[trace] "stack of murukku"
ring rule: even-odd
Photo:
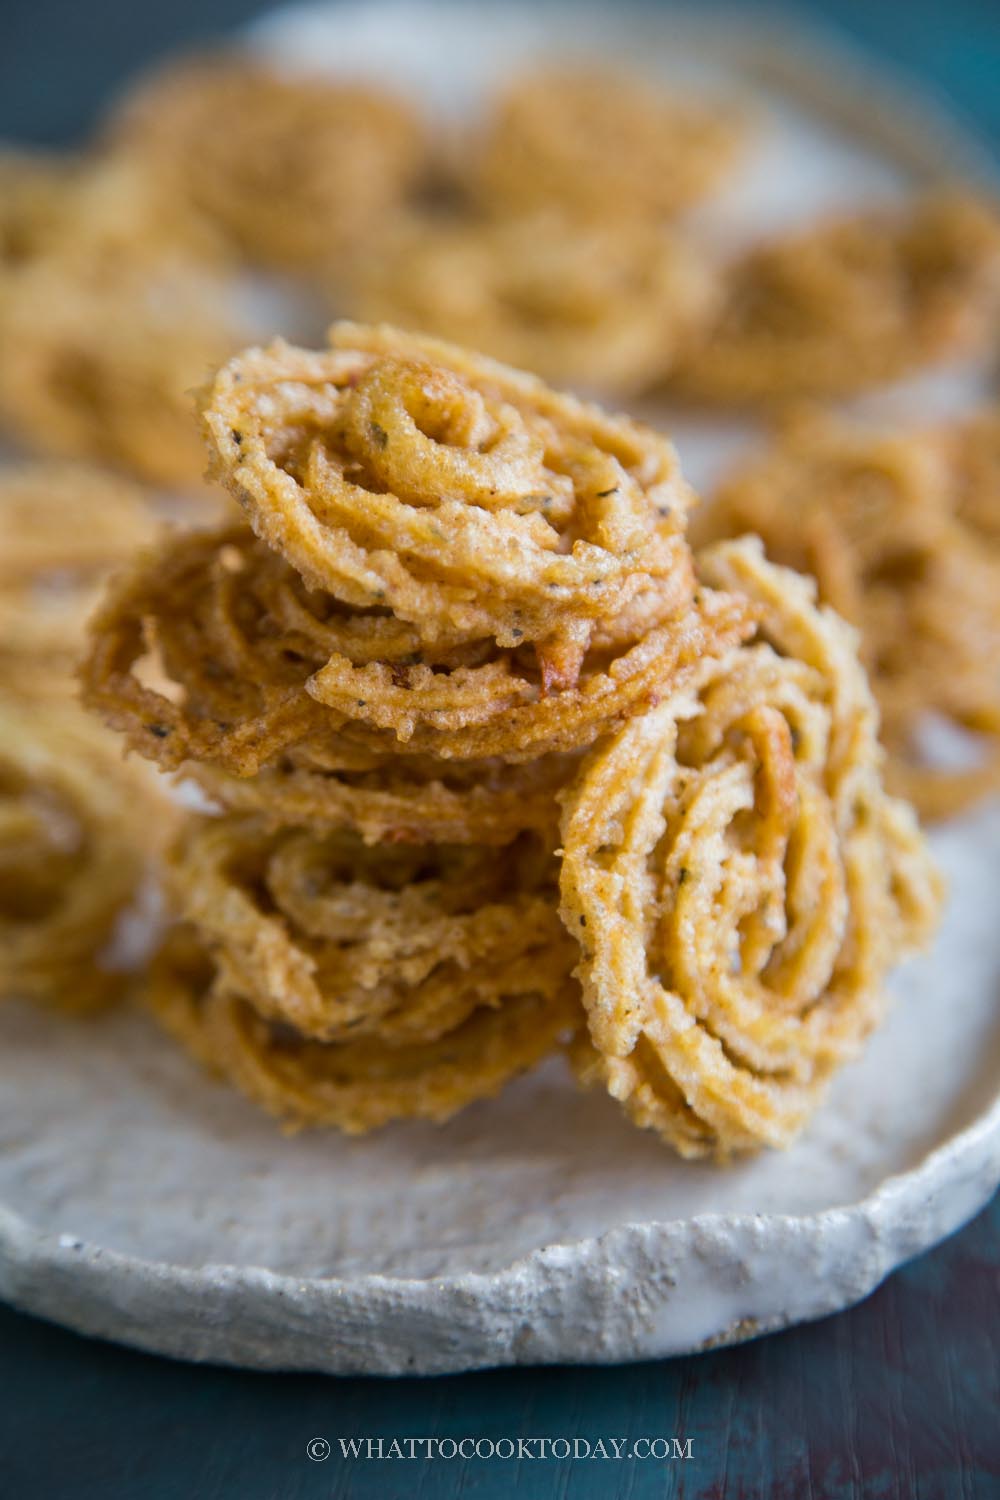
[[[190,1052],[289,1124],[324,1123],[357,1133],[402,1116],[443,1119],[568,1043],[583,1080],[601,1076],[632,1116],[690,1155],[785,1143],[805,1120],[835,1065],[853,1053],[879,1014],[887,970],[932,927],[937,885],[911,813],[883,793],[874,709],[849,627],[816,607],[807,584],[741,542],[696,566],[685,536],[691,497],[666,439],[475,354],[389,328],[337,324],[321,353],[277,343],[230,360],[201,398],[212,469],[241,505],[246,521],[167,539],[112,584],[93,622],[84,696],[144,756],[200,785],[213,809],[192,817],[169,862],[178,917],[148,980],[151,1009]]]
[[[463,125],[437,123],[380,84],[280,69],[259,57],[225,53],[171,63],[140,84],[78,155],[0,151],[0,424],[5,442],[65,461],[7,468],[0,482],[0,991],[82,1011],[123,992],[131,913],[180,817],[149,766],[121,763],[120,741],[80,715],[71,694],[83,623],[109,570],[82,673],[86,700],[133,749],[197,800],[166,863],[177,918],[150,972],[135,979],[169,1033],[284,1121],[363,1131],[402,1116],[442,1119],[564,1046],[581,1081],[602,1083],[632,1117],[686,1154],[726,1154],[789,1141],[881,1014],[889,970],[930,933],[940,892],[909,809],[885,794],[872,677],[889,781],[929,815],[950,813],[996,788],[1000,739],[997,414],[940,430],[875,437],[829,414],[792,418],[771,451],[726,482],[690,550],[687,490],[670,444],[657,434],[427,333],[453,339],[580,391],[660,396],[719,410],[843,398],[947,363],[973,368],[991,356],[1000,297],[1000,215],[992,197],[955,183],[788,228],[768,243],[732,244],[723,202],[757,117],[735,98],[682,97],[652,74],[557,60],[513,77]],[[416,330],[339,323],[320,353],[280,343],[236,353],[262,329],[308,330],[336,313]],[[180,514],[185,489],[206,525],[205,437],[224,521],[153,541],[153,515]]]
[[[553,1050],[579,1023],[574,946],[558,922],[557,795],[586,747],[654,699],[705,653],[737,641],[750,624],[743,601],[697,587],[684,533],[690,496],[666,440],[548,389],[537,380],[450,347],[388,330],[339,325],[322,354],[278,345],[244,354],[223,368],[203,400],[213,470],[242,504],[247,522],[171,538],[115,582],[96,617],[85,694],[142,754],[199,782],[225,814],[197,822],[173,859],[179,903],[203,951],[203,987],[189,983],[191,932],[174,935],[151,986],[155,1009],[199,1052],[284,1118],[363,1129],[397,1115],[445,1116]]]

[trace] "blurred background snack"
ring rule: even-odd
[[[979,468],[994,429],[990,417],[978,418],[966,443],[966,426],[947,433],[878,433],[812,411],[787,420],[772,449],[738,469],[721,486],[696,527],[701,539],[753,532],[762,537],[771,557],[817,578],[821,599],[860,629],[862,654],[881,710],[881,734],[890,751],[889,782],[929,817],[944,817],[996,790],[1000,781],[1000,555],[989,531],[1000,497],[984,502],[988,482]],[[966,766],[936,765],[927,722],[934,716],[974,736]],[[981,518],[978,529],[966,523],[969,514]]]
[[[569,218],[608,224],[671,219],[713,191],[738,164],[745,126],[737,109],[723,101],[697,96],[682,97],[634,73],[594,64],[543,68],[516,80],[496,100],[471,151],[467,169],[472,192],[496,212],[512,215],[540,209],[558,209]]]
[[[140,762],[124,763],[116,739],[78,705],[74,669],[85,639],[85,624],[107,576],[155,534],[160,524],[148,495],[139,486],[104,470],[75,463],[11,463],[0,473],[0,996],[31,998],[61,1012],[82,1015],[102,1008],[125,993],[138,949],[123,941],[128,919],[150,897],[159,860],[177,814],[165,788]]]
[[[724,405],[773,404],[804,397],[830,399],[850,395],[934,365],[974,354],[992,357],[1000,313],[1000,206],[982,197],[951,191],[934,194],[905,206],[838,218],[751,250],[733,264],[725,279],[719,316],[670,376],[677,393],[688,399]]]
[[[317,76],[288,76],[246,57],[217,55],[178,62],[140,83],[115,113],[108,127],[109,139],[124,151],[135,154],[145,173],[160,183],[181,209],[201,216],[245,259],[266,267],[310,273],[325,272],[351,249],[367,250],[418,186],[428,163],[427,129],[414,108],[383,89]]]
[[[107,471],[78,463],[14,463],[0,469],[0,684],[20,664],[27,675],[69,678],[84,641],[84,626],[106,576],[154,536],[158,526],[148,497],[139,487]]]
[[[189,491],[200,487],[205,465],[192,410],[192,391],[208,370],[241,342],[241,323],[235,308],[227,318],[226,302],[232,299],[227,284],[200,266],[166,261],[119,266],[106,276],[56,263],[41,263],[21,273],[0,304],[0,420],[23,446],[37,452],[106,463],[159,487]],[[251,331],[244,322],[242,337]]]
[[[437,334],[540,374],[552,382],[620,398],[648,387],[669,368],[680,350],[702,333],[715,303],[717,282],[691,243],[650,223],[570,225],[562,215],[551,210],[514,217],[440,217],[400,228],[392,244],[360,263],[350,298],[361,317]]]
[[[124,993],[132,968],[127,951],[118,945],[123,918],[141,897],[173,815],[143,767],[123,767],[115,740],[65,699],[23,693],[11,700],[0,679],[0,999],[30,999],[67,1014],[83,1015],[102,1008]]]

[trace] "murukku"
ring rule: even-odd
[[[342,829],[268,828],[255,818],[227,817],[194,821],[174,855],[172,874],[182,915],[194,923],[231,989],[250,1001],[260,1013],[321,1041],[344,1041],[369,1036],[390,1043],[438,1040],[480,1006],[498,1007],[505,997],[529,989],[552,998],[563,988],[573,960],[572,945],[559,925],[555,900],[556,862],[546,844],[528,835],[501,849],[467,845],[365,845],[355,833]]]
[[[548,389],[540,380],[444,343],[391,329],[339,323],[330,332],[330,350],[316,353],[282,343],[245,352],[222,369],[202,399],[213,473],[239,500],[259,536],[287,559],[308,583],[357,608],[385,607],[432,645],[440,636],[493,637],[504,647],[552,636],[624,608],[634,594],[675,570],[690,497],[669,442],[640,426]]]
[[[941,434],[950,468],[953,509],[959,520],[977,537],[988,543],[991,548],[1000,549],[1000,408],[988,408],[946,430]]]
[[[158,181],[127,153],[108,153],[53,160],[43,171],[43,207],[17,206],[31,184],[14,193],[0,247],[0,420],[14,441],[43,453],[117,465],[157,485],[200,485],[205,464],[190,392],[225,358],[254,334],[252,303],[230,275],[230,263],[212,231],[171,204]],[[31,169],[7,164],[14,177]],[[0,158],[0,188],[5,172]]]
[[[503,651],[490,640],[419,648],[418,660],[396,653],[419,644],[390,615],[352,611],[322,591],[305,589],[298,575],[241,526],[172,537],[112,584],[91,624],[92,646],[82,668],[84,699],[144,755],[170,770],[194,760],[240,776],[252,776],[294,748],[300,766],[309,764],[311,746],[316,770],[336,750],[460,760],[530,761],[548,753],[576,751],[653,699],[705,652],[735,642],[753,627],[744,601],[703,588],[686,608],[664,591],[666,622],[650,624],[643,611],[629,625],[639,633],[618,640],[611,621],[575,665],[572,684],[553,690],[532,646]],[[148,682],[143,671],[152,660],[157,681]],[[685,561],[683,599],[692,580]]]
[[[85,621],[94,605],[104,576],[155,534],[155,521],[143,491],[122,478],[83,465],[50,463],[8,465],[0,470],[0,683],[15,662],[34,663],[27,670],[37,673],[40,659],[48,670],[65,670],[83,647]]]
[[[671,218],[711,192],[735,166],[746,129],[738,111],[721,103],[676,96],[635,74],[581,66],[561,66],[522,76],[497,103],[480,142],[470,152],[466,171],[472,192],[496,215],[556,208],[574,218],[602,222]]]
[[[519,674],[515,662],[499,659],[482,668],[457,668],[441,686],[421,668],[410,669],[401,686],[381,666],[353,669],[337,661],[321,668],[310,681],[309,692],[344,715],[344,735],[370,748],[469,760],[497,755],[516,763],[542,755],[580,749],[656,700],[665,688],[705,654],[741,638],[752,629],[752,619],[741,598],[703,589],[685,616],[649,630],[635,642],[609,650],[588,652],[576,672],[573,686],[547,693],[529,665]],[[367,695],[351,700],[352,690]]]
[[[578,756],[551,754],[515,767],[496,758],[484,761],[443,761],[437,758],[375,753],[339,738],[289,751],[251,778],[239,778],[201,762],[184,763],[181,774],[192,777],[216,804],[235,812],[252,813],[269,825],[344,826],[357,830],[367,843],[416,843],[430,840],[443,843],[507,844],[522,830],[535,831],[554,845],[557,817],[556,793],[572,775]]]
[[[251,775],[283,750],[323,728],[323,710],[303,691],[310,665],[270,636],[263,609],[241,574],[258,547],[245,527],[225,527],[209,532],[194,531],[169,538],[139,556],[131,569],[112,579],[90,624],[91,647],[81,666],[82,701],[123,734],[129,746],[168,771],[191,759],[218,765],[238,775]]]
[[[65,199],[76,169],[75,159],[51,152],[3,149],[0,153],[0,280],[8,273],[33,260],[48,247],[60,233],[64,218]]]
[[[236,251],[252,262],[280,269],[327,272],[339,258],[376,236],[415,186],[425,167],[428,149],[424,125],[410,105],[379,88],[361,83],[281,73],[255,60],[233,55],[190,59],[172,64],[141,83],[110,122],[110,137],[118,149],[135,154],[147,172],[161,181],[182,209],[199,213],[228,238]]]
[[[114,465],[158,486],[200,486],[206,463],[191,393],[212,369],[251,334],[224,281],[211,270],[170,256],[158,262],[88,262],[55,255],[24,268],[0,290],[0,421],[16,439],[42,453]]]
[[[1000,303],[1000,217],[994,204],[967,192],[941,190],[894,209],[866,211],[812,227],[749,251],[730,268],[718,317],[707,324],[703,338],[686,348],[667,375],[670,389],[683,397],[715,404],[764,405],[802,397],[829,398],[847,396],[935,364],[987,354]]]
[[[46,702],[41,696],[17,708],[0,700],[0,995],[36,1000],[73,1014],[95,1010],[118,996],[127,978],[113,952],[120,919],[136,898],[145,879],[152,850],[172,820],[167,803],[161,804],[143,776],[120,765],[114,743],[67,702]]]
[[[251,1005],[226,989],[191,929],[175,930],[151,969],[146,990],[148,1006],[165,1030],[203,1065],[234,1086],[292,1130],[306,1126],[329,1126],[357,1135],[405,1118],[443,1122],[473,1102],[493,1097],[516,1076],[531,1069],[562,1044],[579,1020],[579,999],[571,983],[555,1004],[530,991],[507,998],[498,1010],[481,1007],[440,1041],[387,1046],[373,1040],[328,1044],[304,1038],[261,1017]]]
[[[928,818],[948,816],[1000,787],[1000,555],[989,542],[988,424],[980,429],[981,449],[966,432],[880,435],[810,412],[787,422],[774,446],[725,481],[696,529],[706,539],[757,532],[774,560],[815,576],[821,598],[860,629],[862,656],[881,710],[882,737],[890,753],[887,780]],[[927,745],[931,715],[972,735],[968,763],[936,762]],[[977,513],[985,518],[979,530],[971,522]]]
[[[223,243],[204,221],[183,213],[158,178],[127,152],[92,152],[69,155],[49,151],[0,151],[0,280],[41,262],[58,262],[64,270],[111,276],[122,266],[153,262],[167,254],[222,266],[227,258]]]
[[[809,1119],[833,1070],[853,1056],[884,1011],[884,980],[892,964],[927,940],[937,917],[940,887],[910,808],[883,793],[876,713],[850,627],[814,602],[814,584],[767,562],[756,538],[713,548],[699,560],[703,577],[715,587],[743,590],[760,611],[755,641],[701,664],[693,679],[593,751],[564,799],[562,918],[583,949],[579,968],[590,1037],[577,1047],[577,1064],[584,1081],[602,1082],[639,1126],[653,1128],[683,1156],[721,1156],[789,1143]]]
[[[362,318],[438,335],[536,373],[558,385],[619,396],[637,392],[662,374],[678,349],[695,336],[713,309],[717,283],[693,246],[651,224],[572,226],[551,212],[515,218],[426,221],[401,230],[360,263],[350,303]]]
[[[149,981],[149,1004],[164,1026],[198,1058],[290,1125],[326,1124],[357,1134],[404,1116],[443,1120],[473,1100],[491,1096],[508,1080],[557,1048],[580,1022],[577,991],[569,975],[576,949],[559,925],[554,890],[557,870],[550,846],[529,836],[500,849],[425,844],[366,847],[353,833],[270,827],[254,818],[228,818],[194,823],[174,856],[174,882],[187,924],[171,935]]]

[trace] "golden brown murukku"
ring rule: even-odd
[[[652,698],[706,650],[721,649],[750,628],[742,602],[704,591],[697,599],[684,529],[688,499],[671,446],[643,429],[550,391],[537,380],[434,341],[350,324],[335,328],[327,355],[277,346],[245,353],[220,373],[206,399],[206,420],[219,474],[242,502],[261,540],[238,528],[171,541],[118,582],[95,621],[94,646],[85,669],[86,698],[143,753],[170,769],[190,760],[246,777],[295,750],[297,770],[329,771],[331,753],[521,761],[578,750]],[[139,672],[152,653],[173,691],[150,689]],[[340,787],[328,777],[325,796],[343,806]]]
[[[273,641],[250,580],[243,578],[245,564],[263,552],[246,527],[223,527],[209,532],[195,531],[168,538],[139,556],[132,569],[113,579],[90,623],[91,647],[81,667],[82,701],[123,734],[129,746],[169,771],[190,759],[220,765],[238,775],[251,775],[271,758],[322,728],[323,712],[303,689],[310,668],[293,649],[290,659],[281,640]]]
[[[731,267],[717,320],[708,323],[702,340],[691,343],[668,375],[670,389],[683,396],[708,403],[764,405],[801,397],[830,398],[849,395],[942,361],[985,354],[990,348],[1000,306],[1000,217],[993,203],[961,191],[940,191],[895,209],[866,211],[815,226],[749,251]]]
[[[650,224],[572,226],[559,216],[539,212],[524,218],[470,219],[419,223],[401,231],[361,261],[351,302],[361,318],[437,335],[538,374],[558,385],[619,396],[636,392],[664,373],[678,348],[695,336],[715,304],[716,284],[694,247]]]
[[[0,212],[0,421],[13,441],[43,453],[119,465],[152,482],[166,485],[199,483],[205,466],[190,394],[212,368],[252,334],[245,317],[237,314],[220,246],[203,225],[195,224],[166,202],[160,184],[127,155],[111,154],[45,159],[0,158],[0,193],[10,176],[11,200]]]
[[[988,425],[980,429],[980,452],[964,426],[951,433],[880,435],[810,412],[787,422],[774,446],[724,482],[699,525],[699,535],[715,538],[756,531],[774,560],[815,576],[821,598],[861,630],[861,652],[881,710],[882,737],[890,753],[888,783],[930,817],[948,816],[1000,787],[1000,555],[989,541]],[[935,764],[926,748],[928,720],[932,714],[978,737],[985,756],[966,765]],[[970,511],[985,517],[981,529],[974,529]]]
[[[141,888],[152,848],[171,820],[168,807],[160,804],[143,776],[120,765],[115,744],[68,702],[46,702],[41,695],[17,708],[0,700],[0,994],[37,1000],[74,1014],[94,1010],[118,996],[125,977],[112,952],[119,921]]]
[[[1000,408],[987,408],[948,429],[941,435],[950,469],[953,509],[960,521],[993,549],[1000,549]]]
[[[101,581],[111,568],[123,562],[155,533],[155,522],[143,491],[123,479],[86,465],[50,463],[14,464],[0,469],[0,682],[15,662],[34,663],[27,670],[37,673],[40,658],[48,669],[65,670],[84,645],[84,625],[98,594]]]
[[[717,546],[700,559],[704,577],[716,587],[743,590],[761,612],[756,641],[701,664],[694,679],[594,751],[564,800],[562,918],[584,949],[579,968],[590,1035],[576,1056],[582,1077],[603,1083],[639,1125],[655,1129],[684,1156],[719,1155],[787,1144],[808,1120],[833,1069],[852,1057],[883,1012],[883,982],[892,964],[928,938],[938,909],[939,885],[910,809],[886,797],[881,785],[876,713],[849,627],[829,611],[816,608],[812,583],[767,562],[756,538]]]
[[[20,271],[0,292],[0,421],[17,441],[44,453],[118,466],[155,485],[200,486],[206,463],[191,391],[249,335],[223,281],[211,271],[178,259],[113,263],[114,267],[50,257]]]
[[[330,331],[331,349],[319,353],[281,343],[246,352],[223,368],[203,398],[213,475],[233,491],[260,537],[284,556],[306,580],[356,608],[383,607],[416,627],[422,641],[494,636],[502,647],[551,636],[623,609],[634,594],[677,569],[677,547],[691,499],[670,443],[636,424],[547,389],[538,379],[449,345],[389,328],[339,323]]]
[[[14,203],[8,256],[0,255],[0,420],[14,441],[46,453],[119,465],[158,485],[200,484],[205,465],[190,393],[209,371],[252,335],[249,304],[229,275],[229,266],[218,239],[166,199],[160,183],[131,156],[115,153],[77,157],[50,166],[49,210],[17,230],[18,210]]]
[[[251,1005],[226,989],[191,929],[179,928],[172,933],[151,969],[146,992],[148,1007],[168,1032],[203,1065],[233,1085],[291,1129],[328,1125],[358,1135],[404,1117],[443,1122],[471,1103],[495,1096],[512,1078],[532,1068],[557,1049],[579,1021],[579,999],[574,985],[568,984],[556,1004],[530,991],[507,998],[498,1010],[481,1007],[441,1040],[389,1046],[371,1039],[331,1044],[306,1039],[261,1017]]]
[[[261,1014],[324,1042],[374,1037],[388,1044],[437,1040],[481,1006],[498,1007],[506,997],[530,990],[547,998],[558,997],[573,963],[573,949],[558,923],[554,895],[557,872],[551,850],[529,834],[503,848],[462,845],[365,845],[355,833],[342,829],[267,828],[259,819],[228,817],[193,822],[173,859],[173,878],[182,915],[194,923],[230,989],[250,1001]]]
[[[76,167],[73,159],[51,152],[3,149],[0,153],[0,277],[35,259],[60,233],[64,219],[64,204]]]
[[[670,218],[711,192],[736,164],[745,125],[732,108],[698,99],[677,97],[635,74],[583,66],[561,66],[522,76],[497,103],[477,148],[472,149],[466,170],[472,191],[496,214],[557,208],[572,217],[603,222]]]
[[[704,655],[748,634],[753,624],[743,599],[704,589],[684,617],[651,629],[635,642],[608,650],[588,652],[575,674],[573,686],[547,693],[530,665],[519,676],[514,663],[501,658],[491,665],[498,669],[488,682],[475,682],[476,669],[455,669],[458,692],[441,691],[426,675],[406,677],[421,697],[414,702],[382,667],[346,670],[338,662],[322,668],[311,681],[308,691],[345,715],[345,733],[357,743],[386,752],[393,748],[450,759],[481,759],[496,755],[517,763],[545,754],[578,750],[655,701],[670,683]],[[352,687],[368,695],[351,703]]]
[[[532,760],[548,753],[576,751],[653,699],[707,650],[723,649],[752,628],[744,601],[706,589],[678,616],[676,602],[665,592],[667,622],[651,626],[640,615],[638,635],[618,641],[611,625],[575,665],[571,684],[554,691],[532,646],[506,651],[489,641],[421,649],[417,662],[399,654],[399,622],[386,615],[351,611],[322,591],[305,589],[299,578],[243,526],[172,537],[113,582],[92,621],[92,647],[82,669],[85,702],[125,735],[130,745],[168,770],[188,761],[203,762],[239,776],[251,776],[294,748],[300,765],[322,770],[343,740],[342,753],[433,755],[445,760]],[[159,684],[146,682],[143,669],[153,659]],[[411,633],[401,644],[416,645]]]
[[[121,151],[134,153],[147,172],[160,180],[184,210],[197,212],[228,238],[237,251],[253,262],[282,269],[328,271],[335,260],[378,235],[424,171],[427,152],[426,130],[412,107],[381,89],[362,83],[284,74],[250,58],[205,56],[173,63],[140,84],[111,123],[111,137]]]
[[[238,778],[205,764],[185,763],[181,773],[193,777],[213,801],[234,812],[253,813],[269,825],[344,826],[357,830],[367,843],[411,843],[429,841],[446,843],[507,844],[522,830],[536,831],[554,845],[558,811],[554,795],[572,774],[578,757],[553,754],[516,766],[500,761],[443,761],[437,758],[374,753],[340,738],[288,752],[250,778]]]
[[[557,1048],[579,1022],[578,995],[569,975],[576,949],[559,925],[555,899],[556,866],[548,845],[528,835],[501,849],[424,844],[366,846],[351,832],[268,826],[256,818],[227,818],[193,823],[174,856],[173,879],[187,924],[170,936],[149,980],[149,1004],[164,1026],[199,1059],[291,1125],[328,1124],[356,1134],[404,1116],[443,1120],[473,1100],[493,1095],[501,1085]]]
[[[221,266],[226,260],[224,244],[205,222],[183,212],[158,178],[126,152],[93,152],[69,155],[39,151],[0,151],[0,284],[10,275],[44,262],[61,264],[65,272],[113,275],[120,266],[155,261],[167,253]]]

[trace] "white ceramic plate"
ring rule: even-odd
[[[828,1313],[859,1299],[904,1259],[956,1228],[987,1200],[1000,1178],[1000,1024],[997,1013],[1000,937],[993,900],[1000,871],[1000,807],[938,830],[932,842],[952,884],[948,916],[933,955],[897,975],[895,1010],[860,1062],[837,1079],[828,1103],[795,1149],[722,1170],[682,1163],[627,1123],[606,1096],[579,1093],[558,1061],[441,1128],[401,1125],[357,1142],[326,1134],[284,1139],[250,1105],[209,1081],[139,1016],[125,1013],[76,1027],[13,1004],[0,1011],[0,1290],[13,1303],[82,1329],[181,1357],[341,1372],[447,1371],[515,1362],[628,1360],[696,1349]],[[284,12],[258,26],[255,43],[314,66],[326,57],[392,75],[455,110],[493,73],[563,36],[731,87],[736,83],[764,105],[758,154],[739,186],[712,210],[713,231],[726,241],[825,207],[888,191],[944,165],[984,169],[975,144],[947,119],[845,56],[730,25],[683,22],[664,10],[593,10],[548,6],[374,3]],[[702,480],[749,434],[703,422],[677,430],[686,465]],[[879,399],[903,416],[967,400],[975,375],[956,371]],[[809,114],[784,90],[790,77],[814,105]],[[890,119],[870,117],[870,100],[893,101]]]

